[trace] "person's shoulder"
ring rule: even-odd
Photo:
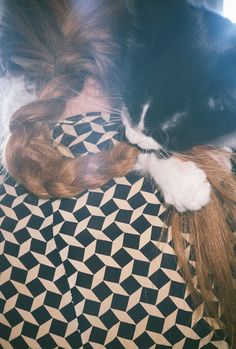
[[[5,227],[4,229],[9,232],[15,232],[20,228],[28,226],[26,220],[31,222],[29,227],[33,228],[38,229],[38,222],[40,219],[42,223],[47,218],[51,216],[52,212],[52,206],[51,199],[42,199],[37,197],[33,194],[28,191],[22,184],[17,183],[15,179],[8,173],[6,171],[2,165],[0,171],[0,224],[1,228]],[[39,218],[34,218],[37,216]]]

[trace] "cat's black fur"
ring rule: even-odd
[[[126,1],[129,13],[123,23],[125,31],[121,46],[125,47],[124,60],[120,73],[122,77],[121,94],[134,128],[138,125],[144,104],[149,101],[150,105],[145,118],[145,134],[152,137],[164,148],[171,151],[183,151],[200,144],[214,144],[218,138],[230,134],[236,130],[236,26],[226,19],[203,8],[197,8],[191,5],[185,0],[130,0]],[[182,115],[177,122],[172,122],[175,114]]]

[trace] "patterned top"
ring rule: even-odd
[[[96,190],[86,190],[76,198],[46,200],[37,198],[15,182],[13,178],[8,177],[0,187],[0,322],[0,344],[2,349],[72,349],[98,349],[102,348],[115,349],[160,349],[229,348],[221,330],[212,331],[208,318],[204,317],[201,304],[194,306],[184,281],[173,248],[171,228],[164,224],[169,212],[162,202],[162,198],[149,179],[136,172],[132,172],[125,177],[115,178]],[[90,113],[85,115],[77,115],[57,123],[53,130],[53,137],[58,144],[63,144],[73,156],[89,153],[94,153],[110,147],[119,141],[122,131],[113,115],[98,113]]]

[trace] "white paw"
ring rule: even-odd
[[[183,162],[179,164],[174,177],[169,177],[165,184],[162,188],[164,197],[166,203],[171,204],[180,212],[183,212],[188,210],[193,211],[199,210],[207,204],[210,200],[210,192],[211,188],[209,183],[204,172],[200,169],[192,162]]]
[[[204,172],[196,166],[193,162],[187,161],[182,161],[173,157],[169,159],[163,160],[158,159],[154,154],[140,154],[138,160],[139,165],[142,171],[149,174],[153,178],[160,188],[164,196],[165,202],[174,206],[180,213],[188,210],[193,211],[199,210],[207,204],[210,200],[210,192],[211,188]]]

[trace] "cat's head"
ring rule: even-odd
[[[126,135],[130,142],[146,149],[158,149],[163,148],[170,151],[182,151],[201,144],[220,144],[220,140],[227,145],[228,136],[233,135],[233,145],[236,145],[236,100],[236,26],[226,19],[214,13],[201,8],[194,7],[184,0],[138,0],[132,2],[132,16],[133,23],[130,27],[127,43],[125,63],[123,67],[123,84],[122,91],[124,103],[123,113],[123,121],[126,127]]]

